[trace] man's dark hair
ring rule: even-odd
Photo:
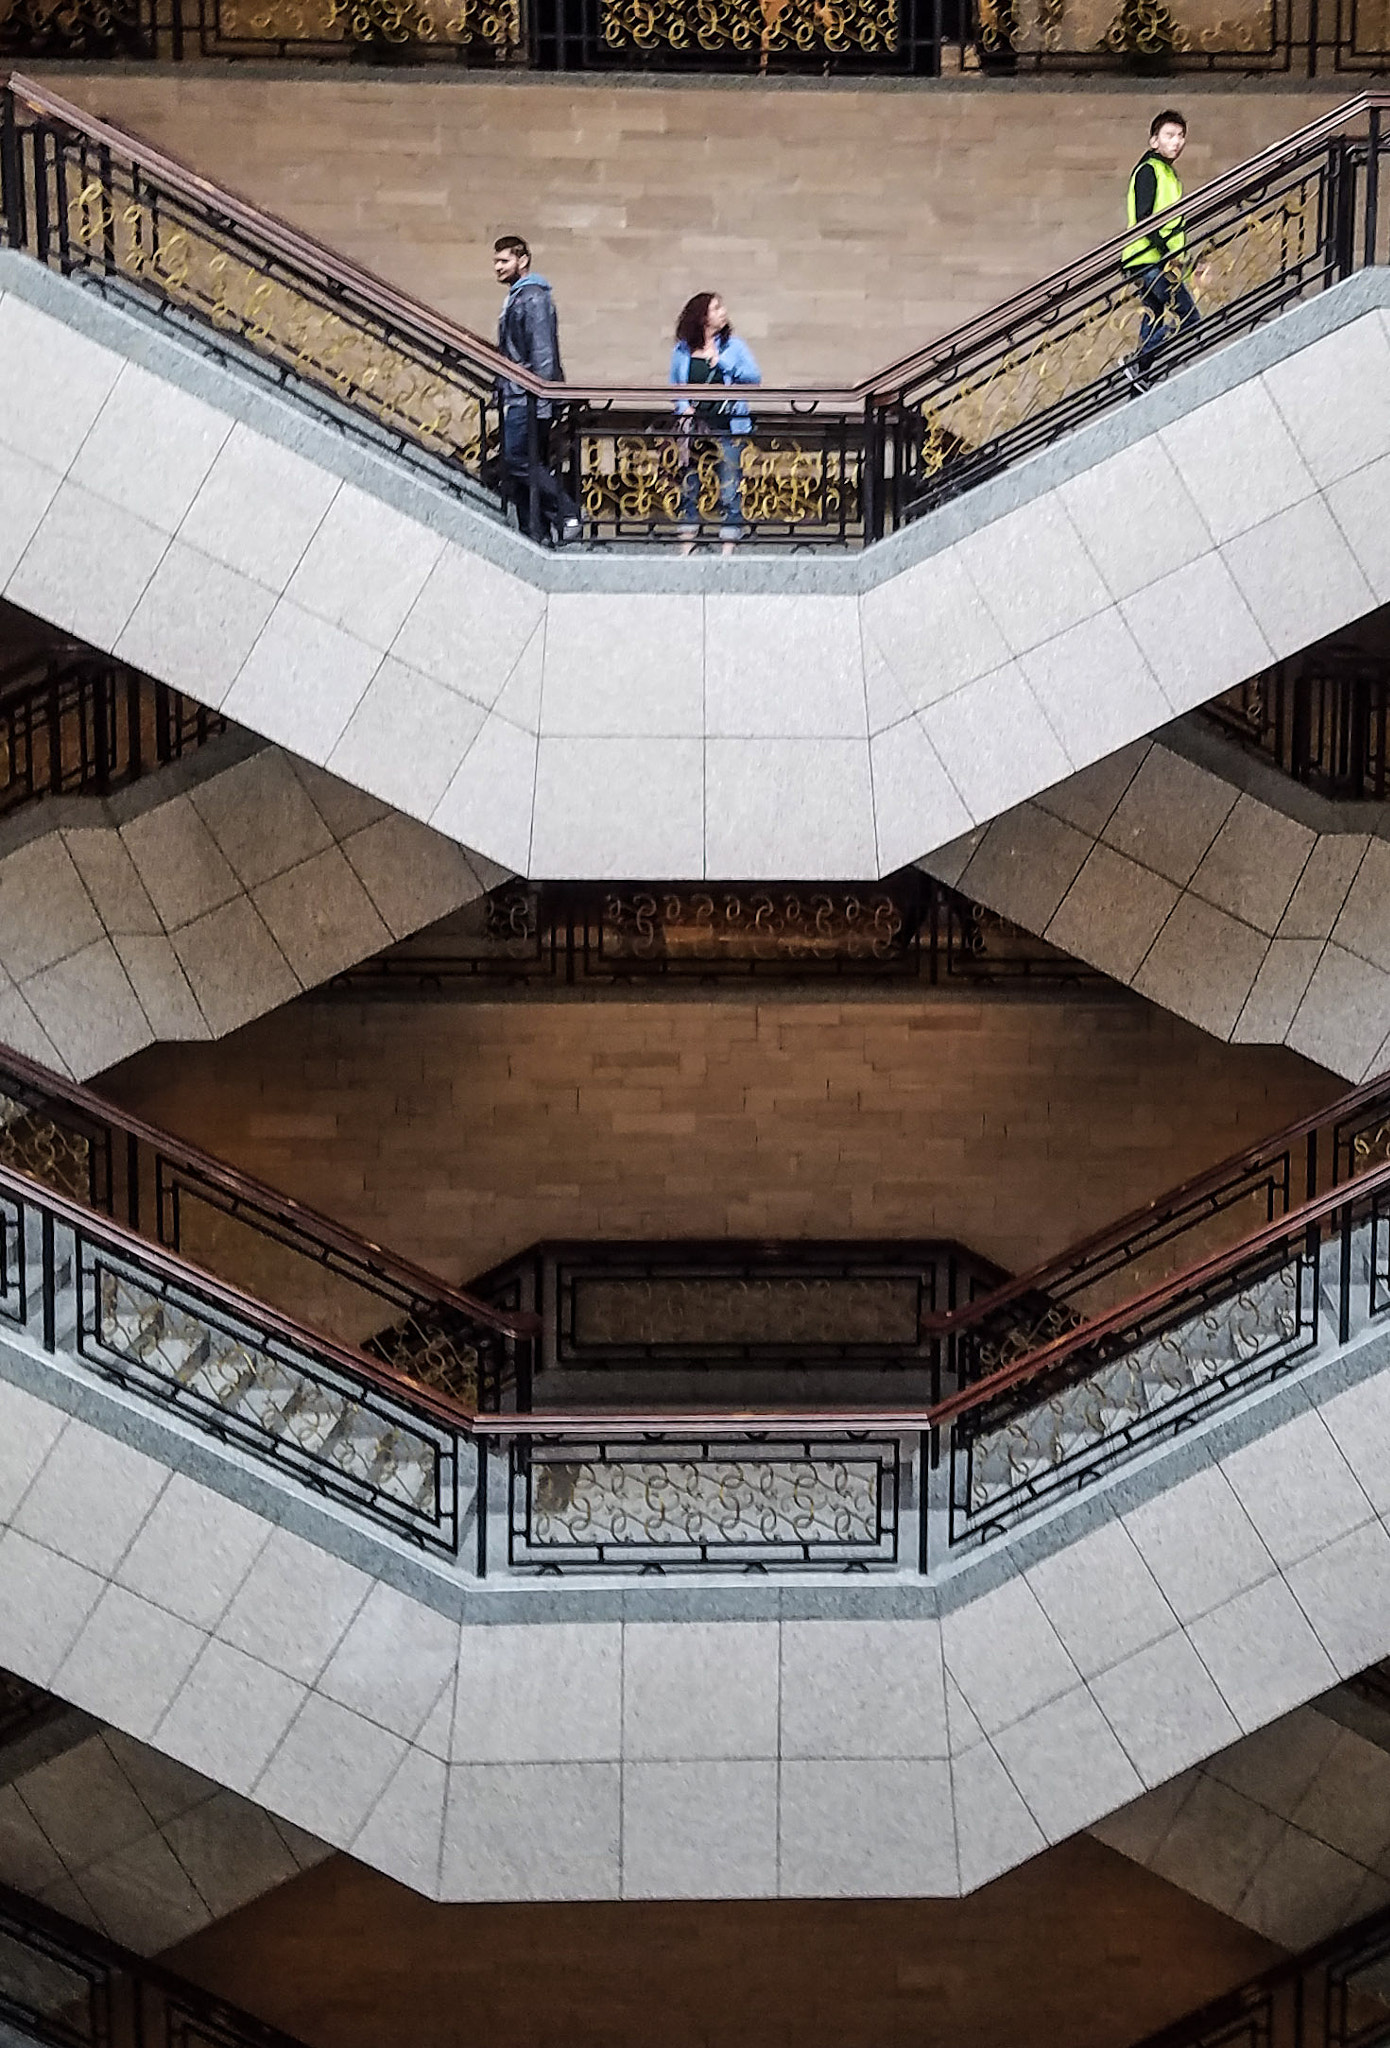
[[[709,307],[717,294],[710,292],[701,292],[691,297],[681,311],[676,328],[676,340],[685,344],[693,353],[704,347],[706,326]],[[732,325],[726,322],[717,336],[721,344],[727,343],[732,333]]]
[[[1185,135],[1187,128],[1187,123],[1183,113],[1174,109],[1166,109],[1157,113],[1151,124],[1149,135],[1151,142],[1163,126],[1171,124],[1180,128]]]
[[[531,254],[528,244],[521,236],[507,234],[498,237],[494,243],[494,254],[513,253],[529,263]]]

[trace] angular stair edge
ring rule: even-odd
[[[83,1719],[78,1734],[65,1751],[8,1774],[0,1793],[0,1885],[9,1885],[145,1957],[160,1953],[323,1861],[331,1852],[325,1845],[231,1792],[115,1731]]]
[[[1390,1064],[1390,847],[1385,806],[1324,803],[1228,743],[1178,731],[1134,744],[919,863],[924,870],[1172,1012],[1227,1041],[1285,1045],[1350,1080],[1360,1081]]]
[[[280,1476],[15,1332],[0,1342],[0,1663],[119,1730],[431,1897],[460,1900],[951,1895],[973,1889],[1363,1670],[1390,1649],[1390,1342],[1383,1334],[1336,1347],[964,1563],[880,1582],[828,1574],[788,1581],[478,1579],[466,1564],[417,1552]]]
[[[114,798],[51,798],[27,807],[0,827],[0,1040],[76,1078],[89,1076],[158,1041],[218,1038],[471,901],[502,878],[501,872],[437,833],[279,749],[230,732],[187,759],[149,774]]]
[[[1337,1693],[1284,1717],[1099,1823],[1091,1831],[1094,1837],[1284,1948],[1299,1950],[1321,1941],[1390,1903],[1390,1754],[1336,1717]]]
[[[859,556],[737,559],[548,555],[271,386],[263,374],[215,359],[209,344],[0,251],[0,580],[7,596],[523,875],[574,878],[863,878],[908,864],[1390,598],[1390,275],[1372,268],[1329,290]]]

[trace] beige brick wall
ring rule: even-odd
[[[1184,104],[1184,81],[1079,89],[909,87],[614,86],[534,79],[311,76],[287,81],[240,71],[224,77],[39,74],[88,108],[107,113],[480,331],[493,332],[500,296],[490,274],[490,241],[503,229],[526,233],[556,287],[571,378],[664,381],[675,314],[692,291],[721,289],[771,381],[859,379],[1050,272],[1121,226],[1124,185],[1156,107],[1174,94]],[[1335,84],[1327,89],[1198,89],[1186,99],[1193,133],[1182,171],[1190,187],[1239,161],[1349,96]]]
[[[1136,999],[1075,997],[1010,1001],[951,999],[408,1002],[363,1004],[299,1001],[215,1046],[160,1046],[116,1069],[102,1084],[109,1095],[458,1279],[544,1236],[952,1234],[1015,1270],[1338,1094],[1341,1083],[1284,1049],[1227,1046]]]

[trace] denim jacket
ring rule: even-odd
[[[759,367],[748,345],[736,336],[731,336],[718,347],[718,363],[726,385],[757,385],[762,381]],[[677,341],[672,352],[670,378],[672,384],[689,384],[691,350],[685,342]],[[750,410],[744,401],[730,400],[727,418],[728,430],[736,434],[748,434],[752,423]],[[677,410],[690,412],[690,405],[682,405]]]
[[[564,373],[560,356],[557,319],[549,283],[544,277],[528,272],[512,283],[499,320],[498,347],[502,354],[547,381],[564,381]],[[505,377],[498,379],[499,396],[505,405],[525,398],[524,387]],[[540,419],[552,417],[552,402],[543,399],[536,408]]]

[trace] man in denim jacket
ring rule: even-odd
[[[498,379],[498,390],[502,411],[504,473],[508,494],[516,506],[520,531],[539,541],[556,532],[565,543],[579,538],[581,530],[578,508],[557,480],[550,465],[549,448],[553,406],[547,399],[537,400],[534,473],[531,455],[527,397],[523,387],[509,378]],[[522,237],[500,236],[494,246],[494,270],[498,281],[510,288],[499,320],[498,343],[499,352],[545,381],[563,382],[556,313],[548,281],[532,272],[530,251]],[[531,528],[532,481],[537,489],[538,531]]]

